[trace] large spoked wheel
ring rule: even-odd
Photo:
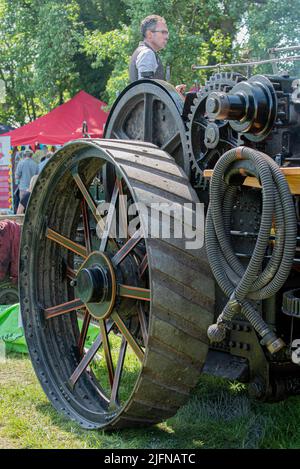
[[[138,202],[148,208],[152,202],[172,202],[179,206],[185,202],[196,203],[197,198],[184,173],[169,155],[150,144],[139,145],[101,140],[80,140],[68,144],[55,154],[36,183],[24,220],[20,259],[20,302],[26,338],[33,365],[43,388],[54,407],[85,428],[116,428],[156,423],[172,415],[187,400],[190,391],[196,384],[208,350],[206,330],[212,320],[213,304],[213,282],[205,273],[199,262],[200,250],[186,250],[185,237],[165,239],[145,237],[147,220],[140,210],[134,213],[128,209]],[[91,190],[93,181],[105,169],[107,162],[113,167],[110,200],[97,200]]]
[[[166,82],[159,80],[141,80],[131,84],[122,92],[114,104],[109,115],[105,128],[105,138],[112,139],[121,139],[125,140],[150,142],[167,152],[173,157],[179,166],[183,168],[189,177],[190,171],[190,166],[186,140],[186,131],[182,116],[184,101],[182,97],[173,86]]]

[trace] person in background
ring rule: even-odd
[[[38,165],[32,159],[33,152],[30,150],[24,150],[24,159],[19,162],[16,169],[16,183],[19,188],[19,196],[21,200],[26,191],[28,191],[31,179],[33,176],[38,174]]]
[[[38,178],[38,175],[34,175],[31,179],[28,191],[26,191],[20,200],[17,212],[17,214],[23,214],[25,211],[26,210],[29,199],[34,186]]]
[[[38,166],[38,168],[39,174],[40,174],[45,165],[46,165],[51,157],[52,157],[53,153],[51,152],[47,152],[46,156],[42,158]]]
[[[13,221],[8,219],[0,220],[0,281],[5,280],[8,276],[15,285],[18,281],[19,251],[20,247],[21,225]]]
[[[132,55],[129,67],[129,73],[131,82],[144,78],[150,78],[164,80],[164,70],[158,51],[166,47],[169,37],[169,33],[165,19],[163,17],[156,15],[149,15],[141,23],[141,32],[143,40],[139,45]],[[185,92],[186,85],[182,84],[176,86],[176,90],[181,94]]]

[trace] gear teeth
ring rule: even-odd
[[[237,83],[246,79],[243,75],[233,72],[218,72],[210,77],[210,79],[206,81],[204,87],[197,94],[190,109],[186,123],[187,132],[186,133],[186,141],[192,176],[192,181],[195,188],[205,190],[209,185],[209,180],[203,177],[203,170],[197,162],[194,154],[192,134],[193,130],[193,123],[199,107],[203,100],[207,98],[208,94],[212,91],[220,91],[229,92]]]

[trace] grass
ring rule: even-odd
[[[123,449],[146,448],[150,449],[239,448],[300,448],[300,397],[291,397],[284,402],[273,404],[266,404],[250,401],[247,396],[245,386],[203,375],[189,402],[172,418],[165,422],[150,428],[135,430],[131,429],[112,433],[105,433],[101,431],[85,431],[73,423],[64,419],[54,410],[44,394],[35,376],[30,361],[27,356],[9,354],[6,362],[0,364],[0,448],[88,448]]]
[[[127,401],[132,391],[141,368],[140,363],[136,355],[129,346],[127,347],[123,367],[122,377],[119,392],[119,400],[122,405]],[[108,376],[106,362],[104,358],[103,349],[101,348],[101,353],[98,352],[98,360],[94,360],[92,363],[92,369],[103,390],[106,392],[107,396],[110,396],[111,392]],[[116,370],[122,340],[120,335],[110,334],[108,338],[110,345],[110,347],[114,369]]]

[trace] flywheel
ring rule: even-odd
[[[177,237],[171,228],[170,236],[148,236],[147,215],[150,209],[160,231],[163,227],[165,218],[157,215],[157,202],[180,209],[188,203],[193,217],[198,199],[184,172],[166,152],[149,143],[123,142],[108,140],[84,140],[68,143],[52,157],[36,183],[24,219],[20,255],[20,303],[27,344],[35,371],[46,394],[56,409],[85,428],[100,428],[109,429],[154,424],[172,416],[188,399],[190,392],[197,383],[208,349],[206,331],[213,318],[214,300],[214,284],[203,248],[189,249],[186,244],[190,239],[184,229],[182,237]],[[111,191],[108,199],[92,191],[93,182],[108,165],[113,169],[109,172]]]
[[[190,110],[187,123],[188,130],[186,134],[187,138],[188,155],[190,160],[191,168],[191,181],[194,187],[202,190],[207,188],[208,182],[203,176],[204,169],[212,169],[222,154],[231,148],[238,146],[237,134],[233,132],[226,120],[219,120],[212,122],[208,119],[206,111],[206,103],[208,95],[213,91],[219,91],[228,92],[238,83],[247,79],[239,73],[223,72],[214,75],[207,81],[203,89],[198,93]]]
[[[110,139],[135,140],[140,141],[151,142],[170,154],[175,160],[179,166],[181,166],[189,177],[190,169],[186,140],[186,131],[182,116],[184,104],[184,99],[171,84],[161,80],[145,80],[147,79],[130,84],[119,96],[112,108],[105,126],[105,138]]]

